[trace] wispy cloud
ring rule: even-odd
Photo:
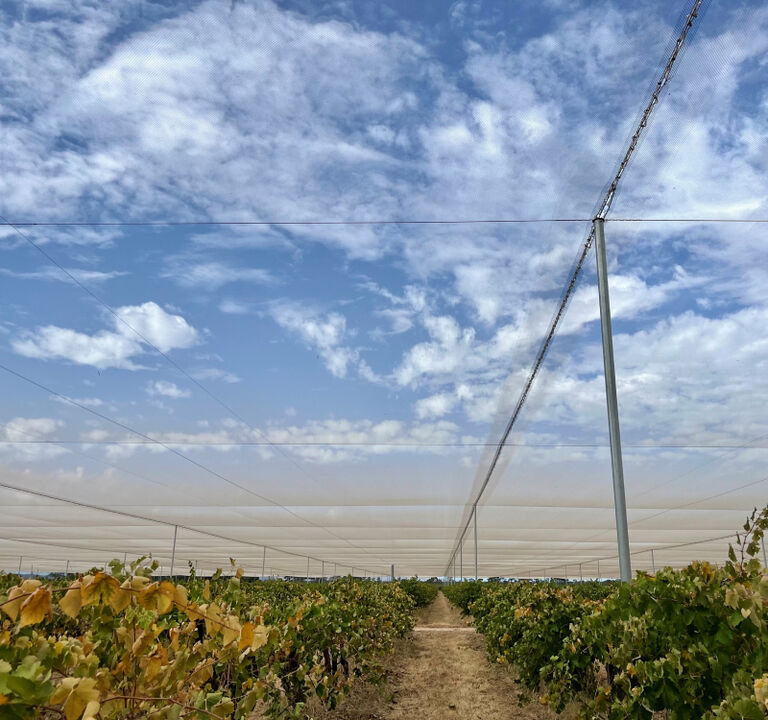
[[[357,362],[359,355],[358,351],[345,345],[349,338],[345,317],[337,312],[324,313],[292,303],[275,303],[270,310],[270,314],[278,325],[296,335],[310,348],[316,352],[331,373],[340,379],[346,376],[349,364]]]
[[[10,277],[26,280],[56,281],[70,283],[74,281],[58,268],[48,267],[39,270],[26,272],[22,271],[15,271],[9,268],[0,268],[0,274]],[[84,284],[93,283],[101,283],[114,278],[124,276],[129,273],[121,271],[108,271],[108,272],[78,268],[67,268],[67,271],[78,280]]]
[[[162,277],[168,279],[185,288],[200,288],[206,290],[216,290],[225,285],[241,282],[263,285],[271,285],[276,283],[276,279],[270,271],[259,268],[236,267],[222,262],[211,261],[207,262],[189,261],[174,259],[171,263],[169,269],[162,273]]]
[[[175,383],[158,379],[157,381],[152,381],[147,385],[146,390],[147,394],[151,396],[161,396],[173,399],[178,399],[189,398],[192,393],[188,390],[179,388]]]

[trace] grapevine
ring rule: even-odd
[[[765,719],[768,715],[768,575],[758,558],[768,523],[768,508],[751,513],[722,567],[696,561],[681,569],[664,568],[653,574],[639,572],[631,583],[483,583],[477,598],[465,607],[485,637],[490,660],[514,666],[524,692],[538,694],[540,701],[558,712],[575,707],[582,718],[650,720],[662,716],[670,720],[710,720]],[[478,594],[477,588],[453,592],[459,605],[463,595]]]
[[[152,579],[156,564],[141,559],[126,567],[115,560],[108,571],[98,570],[76,578],[53,582],[0,575],[0,717],[16,720],[38,717],[84,720],[150,717],[156,720],[178,720],[182,718],[247,718],[256,708],[271,718],[302,718],[307,701],[313,696],[331,709],[348,693],[354,677],[377,678],[377,659],[412,629],[414,603],[400,586],[345,578],[322,584],[245,581],[240,570],[227,579],[219,572],[211,579],[201,580],[192,572],[186,582]]]

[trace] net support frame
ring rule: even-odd
[[[632,576],[621,443],[613,344],[612,327],[604,226],[604,218],[594,218],[594,228],[602,343],[610,447],[614,505],[621,582],[630,582]]]

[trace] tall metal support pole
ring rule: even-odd
[[[579,564],[579,580],[583,582],[582,566],[583,565]]]
[[[262,572],[262,577],[265,577],[266,554],[266,547],[264,547],[263,550]]]
[[[463,581],[463,538],[462,536],[462,541],[460,547],[460,580]]]
[[[479,577],[478,574],[478,541],[477,518],[477,505],[473,505],[473,510],[474,532],[474,555],[475,577],[475,581],[477,581]]]
[[[325,577],[325,561],[321,561],[321,580],[324,581]]]
[[[308,556],[307,561],[307,563],[306,578],[309,579],[310,567],[310,559]]]
[[[23,556],[20,556],[18,574],[21,575],[22,568],[22,564]]]
[[[656,568],[655,570],[655,563],[654,552],[652,548],[650,552],[651,554],[652,569],[655,575]]]
[[[391,581],[393,581],[394,583],[395,577],[395,566],[393,563],[391,566]]]
[[[763,562],[764,568],[768,568],[768,560],[766,557],[766,551],[765,538],[763,535],[762,542]]]
[[[176,546],[177,538],[178,527],[176,524],[174,527],[173,545],[172,548],[172,552],[170,568],[170,578],[172,579],[173,577],[175,561]]]
[[[612,334],[612,327],[608,281],[604,226],[604,219],[596,218],[594,222],[596,249],[599,298],[608,418],[612,468],[614,503],[619,557],[620,575],[622,582],[629,582],[632,576],[626,507],[616,384]]]

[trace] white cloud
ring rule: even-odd
[[[440,393],[421,399],[415,405],[416,416],[420,419],[428,417],[441,417],[451,411],[455,405],[457,400],[456,396],[448,393]]]
[[[189,398],[192,393],[188,390],[180,388],[174,383],[162,380],[152,381],[147,385],[146,392],[151,396],[162,396],[174,399]]]
[[[25,444],[31,441],[46,440],[52,439],[60,428],[64,427],[64,422],[56,419],[43,417],[36,418],[17,417],[0,426],[0,449],[11,456],[24,461],[41,460],[59,457],[69,452],[64,448],[51,444]]]
[[[8,441],[14,441],[37,440],[44,439],[54,434],[58,429],[64,425],[62,421],[50,418],[32,418],[16,417],[5,424],[3,428],[3,438]]]
[[[238,300],[230,299],[225,299],[220,302],[218,307],[220,311],[226,314],[247,314],[251,312],[251,308],[248,304]]]
[[[102,399],[94,397],[75,397],[70,399],[78,403],[87,407],[101,407],[105,404]],[[63,404],[68,404],[67,399],[57,396],[51,396],[50,399]]]
[[[58,281],[62,282],[73,283],[71,279],[59,269],[54,267],[51,267],[32,272],[24,272],[14,271],[8,268],[0,268],[0,274],[20,279],[29,280]],[[79,268],[67,268],[67,271],[79,281],[84,284],[95,283],[101,283],[114,278],[127,275],[127,272],[115,271],[106,272]]]
[[[455,8],[464,28],[466,57],[461,85],[407,31],[378,33],[337,21],[319,22],[266,1],[256,6],[203,3],[174,19],[152,24],[106,52],[99,42],[120,22],[111,10],[87,11],[87,26],[68,21],[63,39],[48,26],[31,37],[28,23],[9,44],[27,66],[46,67],[46,76],[27,103],[32,120],[9,127],[7,150],[14,180],[0,188],[9,207],[21,214],[39,206],[64,217],[85,206],[111,216],[160,216],[189,217],[190,197],[201,215],[234,219],[308,217],[468,217],[588,215],[615,162],[637,110],[638,90],[649,83],[669,30],[661,20],[608,3],[560,12],[547,32],[513,44],[490,41],[470,7]],[[348,258],[394,259],[407,290],[369,288],[388,304],[372,311],[383,327],[371,332],[401,350],[401,359],[386,379],[395,387],[427,385],[431,394],[414,405],[425,417],[463,407],[471,419],[489,418],[504,378],[524,371],[547,326],[585,226],[398,228],[240,228],[192,238],[197,247],[300,247],[310,241],[341,248]],[[749,107],[751,69],[766,49],[765,9],[748,12],[749,37],[736,42],[732,26],[714,27],[691,45],[629,171],[615,208],[619,214],[750,214],[765,209],[767,102],[757,96]],[[629,230],[609,225],[613,248],[610,291],[616,320],[661,318],[686,291],[700,286],[701,304],[717,314],[732,301],[763,307],[766,281],[763,236],[724,228],[693,232],[670,228]],[[286,303],[270,312],[277,322],[313,351],[336,377],[346,377],[352,368],[371,382],[383,381],[361,358],[343,315]],[[34,357],[65,357],[100,367],[133,367],[147,347],[120,327],[91,334],[49,326],[13,342],[18,352]],[[270,282],[261,269],[187,257],[188,270],[173,277],[182,286],[214,290],[230,282]],[[595,288],[586,279],[574,297],[559,335],[585,334],[598,317]],[[668,265],[675,241],[699,264],[687,274],[660,272],[656,264]],[[169,347],[189,347],[200,338],[190,326],[160,329]],[[236,381],[238,377],[217,368],[202,368],[195,377]],[[84,141],[78,151],[61,149],[62,128]],[[220,311],[239,314],[250,309],[243,301],[223,299]],[[448,409],[457,382],[469,389]],[[413,346],[402,349],[406,333],[420,333]],[[73,231],[69,241],[97,242]],[[702,66],[716,82],[700,82]],[[634,241],[652,250],[633,252]],[[711,329],[695,321],[698,333]]]
[[[143,352],[138,341],[119,333],[104,331],[91,335],[68,329],[55,326],[43,326],[32,332],[27,332],[12,341],[12,346],[15,352],[24,356],[37,359],[65,359],[77,364],[88,365],[101,369],[110,367],[135,370],[139,367],[129,359]]]
[[[241,378],[234,373],[217,368],[212,368],[199,368],[194,370],[190,373],[192,377],[198,380],[218,380],[227,383],[232,384],[240,382]]]
[[[455,319],[448,316],[434,316],[428,315],[423,320],[426,329],[432,339],[415,345],[405,354],[400,364],[394,371],[394,376],[397,383],[404,386],[415,382],[425,375],[450,377],[464,365],[473,349],[476,334],[472,328],[460,328]]]
[[[11,341],[14,351],[23,356],[39,359],[65,359],[77,364],[88,365],[101,369],[113,367],[134,370],[140,367],[133,362],[133,357],[150,351],[146,343],[151,343],[162,352],[168,352],[173,349],[191,347],[199,341],[199,334],[183,317],[169,313],[152,301],[138,306],[124,306],[116,309],[117,318],[112,318],[115,331],[103,330],[91,335],[74,330],[51,325],[38,328],[34,331],[27,331]]]
[[[407,452],[426,452],[437,454],[447,451],[439,445],[458,441],[458,426],[449,421],[425,422],[407,424],[398,420],[367,420],[328,419],[308,422],[303,425],[280,426],[272,423],[265,431],[270,441],[284,443],[298,443],[290,450],[305,460],[322,464],[343,462],[378,455]],[[437,444],[432,447],[417,447],[421,444]]]
[[[689,311],[661,320],[648,328],[633,333],[619,333],[614,336],[617,379],[624,442],[635,441],[669,443],[739,443],[768,433],[764,410],[768,400],[767,384],[754,381],[766,374],[765,360],[768,342],[753,329],[768,324],[768,308],[751,308],[730,313],[718,318],[708,318]],[[574,355],[544,369],[534,393],[535,420],[558,428],[560,437],[591,432],[605,423],[604,385],[600,342],[594,341],[581,343]]]
[[[198,333],[182,316],[168,313],[155,303],[150,301],[138,306],[125,306],[117,309],[117,315],[134,330],[139,333],[162,352],[166,352],[178,348],[184,349],[196,345],[199,341]],[[120,333],[122,323],[115,322],[115,327]]]
[[[162,277],[171,279],[180,286],[187,288],[201,288],[211,291],[216,290],[225,285],[237,282],[244,282],[264,285],[274,283],[275,279],[269,271],[257,268],[237,267],[221,262],[185,262],[178,260],[173,262],[171,268],[162,274]]]
[[[341,378],[346,376],[349,364],[358,361],[358,352],[343,344],[347,337],[346,318],[340,314],[335,312],[324,314],[308,308],[293,304],[279,303],[271,307],[271,315],[277,324],[297,335],[303,340],[305,344],[318,353],[328,369],[335,376]]]

